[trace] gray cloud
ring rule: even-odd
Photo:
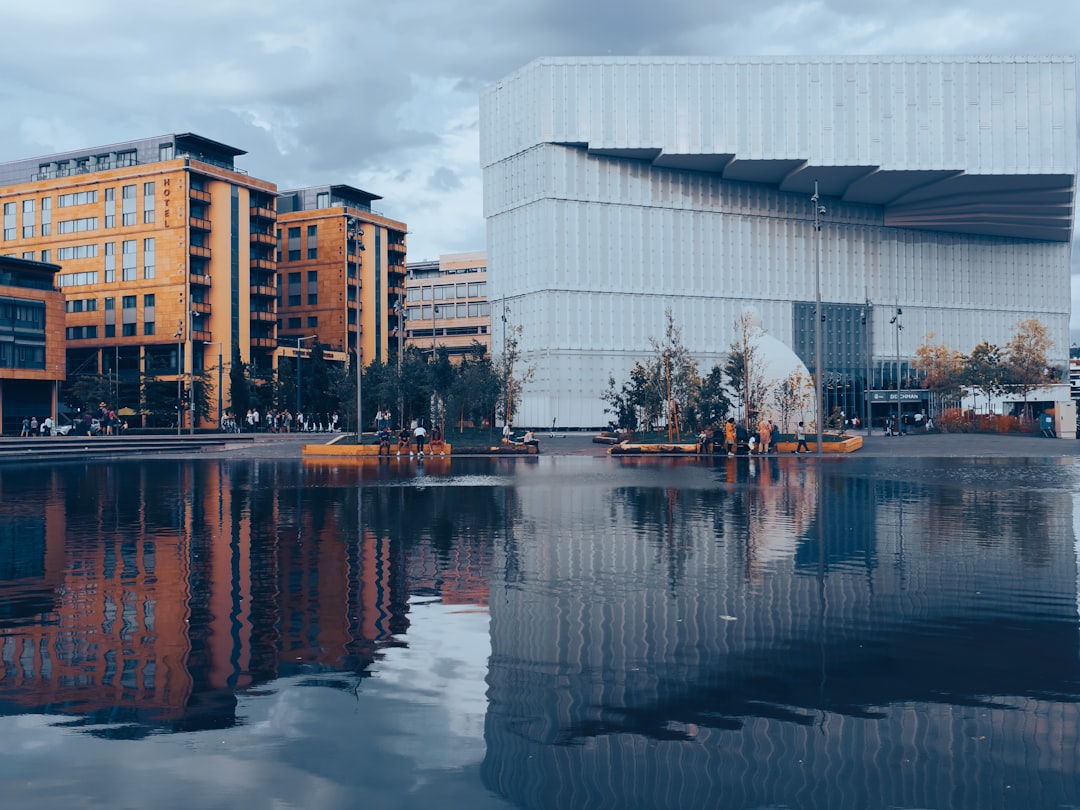
[[[650,0],[550,0],[542,4],[527,0],[417,0],[404,4],[365,4],[328,0],[288,3],[283,0],[191,0],[180,13],[170,4],[57,0],[48,4],[19,3],[5,9],[5,48],[0,52],[1,98],[7,115],[0,117],[0,161],[175,131],[194,131],[249,151],[238,163],[249,172],[285,187],[331,182],[352,183],[382,196],[384,211],[410,225],[410,253],[429,256],[454,250],[482,248],[484,239],[475,128],[477,96],[484,87],[539,56],[550,55],[938,53],[1074,53],[1080,26],[1073,0],[1048,0],[1024,6],[1008,0],[912,0],[904,4],[879,0],[764,0],[748,5],[671,0],[660,7]]]

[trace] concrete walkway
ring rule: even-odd
[[[868,437],[862,431],[863,448],[853,453],[850,457],[1015,457],[1080,457],[1080,440],[1050,439],[1039,436],[1012,434],[918,434],[899,437],[888,437],[878,433]],[[300,457],[302,445],[323,443],[334,439],[330,434],[297,435],[293,434],[260,435],[255,442],[242,446],[199,453],[197,457],[281,458]],[[592,442],[593,433],[566,432],[551,436],[545,433],[538,433],[541,455],[607,457],[608,445]]]
[[[917,434],[900,437],[888,437],[878,433],[868,437],[862,431],[863,447],[849,457],[948,457],[969,458],[992,457],[1019,458],[1080,457],[1080,441],[1073,439],[1051,439],[1038,436],[1011,434]],[[341,434],[259,434],[254,437],[245,436],[243,442],[229,442],[227,436],[219,435],[213,437],[226,443],[203,449],[189,446],[163,451],[159,446],[150,451],[148,436],[148,450],[158,457],[261,459],[300,459],[304,445],[330,442]],[[592,442],[593,433],[566,432],[551,436],[545,433],[538,433],[541,455],[607,457],[608,445]],[[75,442],[71,438],[42,440],[41,451],[54,441],[56,446],[72,446]],[[130,447],[138,437],[130,437],[124,442]],[[108,442],[107,437],[91,441]],[[827,458],[838,458],[832,454],[827,454]]]

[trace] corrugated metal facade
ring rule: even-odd
[[[665,309],[670,308],[704,370],[722,360],[734,337],[733,323],[746,305],[756,306],[769,333],[791,345],[793,302],[815,300],[813,209],[809,196],[818,180],[827,207],[822,234],[822,301],[904,307],[901,353],[908,357],[930,332],[964,352],[983,340],[1004,344],[1019,319],[1038,316],[1051,330],[1063,361],[1068,347],[1070,247],[1076,167],[1075,63],[1071,58],[851,59],[547,59],[532,63],[485,92],[481,105],[481,138],[495,351],[500,351],[499,317],[523,327],[521,345],[536,374],[524,393],[518,424],[592,427],[607,423],[600,397],[611,374],[620,382],[663,330]],[[873,318],[875,361],[895,354],[895,336],[886,316]]]

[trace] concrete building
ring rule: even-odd
[[[406,264],[406,224],[383,216],[371,208],[371,203],[382,197],[344,184],[281,191],[278,196],[277,258],[279,279],[278,294],[278,330],[283,343],[315,335],[331,351],[355,353],[359,328],[364,365],[374,361],[385,362],[397,348],[399,304],[404,296]]]
[[[865,402],[911,376],[910,359],[929,333],[965,353],[984,340],[1004,345],[1021,319],[1038,317],[1055,339],[1055,362],[1064,368],[1069,345],[1070,267],[1077,157],[1076,69],[1074,57],[540,58],[487,89],[481,99],[481,146],[493,316],[521,326],[524,358],[535,369],[517,423],[601,426],[609,420],[600,398],[610,376],[625,381],[634,362],[647,356],[650,337],[662,338],[668,308],[704,371],[725,360],[737,317],[749,305],[761,312],[763,325],[815,371],[816,301],[822,301],[821,368],[828,403],[865,416]],[[821,229],[815,229],[815,187],[820,191]]]
[[[490,352],[491,315],[487,295],[487,262],[485,252],[479,251],[443,255],[436,261],[415,262],[408,265],[407,290],[407,321],[406,344],[429,352],[444,347],[452,360],[458,360],[470,352],[475,342]]]
[[[218,359],[228,364],[234,357],[257,368],[272,368],[277,344],[275,302],[275,184],[249,176],[233,164],[244,151],[191,133],[166,135],[0,164],[0,203],[4,212],[0,253],[61,265],[56,281],[66,299],[67,372],[114,376],[123,400],[115,404],[138,409],[140,374],[189,376],[216,369],[218,380],[225,380]]]
[[[0,257],[0,433],[19,435],[23,419],[57,417],[57,386],[64,378],[65,317],[63,295],[55,288],[55,276],[58,266],[25,259]]]

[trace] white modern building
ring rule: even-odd
[[[927,334],[965,353],[984,340],[1004,345],[1018,321],[1037,316],[1056,339],[1055,360],[1064,370],[1069,347],[1070,267],[1077,160],[1076,64],[1068,57],[980,57],[546,58],[534,61],[486,90],[481,99],[481,162],[484,172],[492,319],[522,327],[520,345],[535,374],[524,393],[517,424],[593,427],[608,423],[601,397],[610,375],[622,382],[635,361],[648,356],[650,337],[662,338],[668,308],[704,371],[725,359],[739,313],[749,305],[760,311],[764,327],[814,369],[815,301],[822,300],[822,369],[830,402],[862,414],[866,398],[890,407],[885,390],[908,380],[910,359]],[[814,231],[814,184],[825,208],[820,232]],[[493,328],[493,351],[500,351],[501,329]]]

